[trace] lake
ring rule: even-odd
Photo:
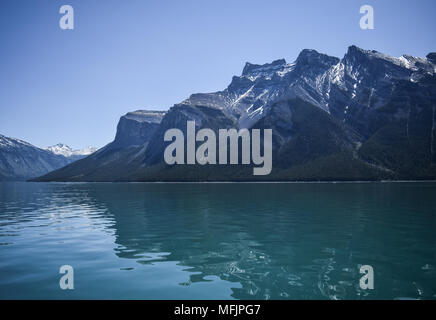
[[[0,299],[436,299],[436,183],[416,182],[412,183],[205,183],[0,183]],[[58,284],[62,276],[58,270],[64,264],[74,268],[74,290],[62,290]],[[370,265],[374,272],[374,289],[362,289],[359,284],[361,265]]]

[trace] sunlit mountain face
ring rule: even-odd
[[[129,113],[120,119],[115,140],[86,159],[39,178],[40,181],[215,181],[290,180],[335,180],[434,179],[436,175],[435,156],[435,103],[436,99],[435,52],[421,58],[405,55],[395,58],[373,50],[364,50],[352,45],[342,59],[319,53],[314,50],[303,50],[293,63],[288,63],[283,59],[262,65],[246,64],[240,76],[235,76],[225,90],[212,93],[194,94],[165,112],[141,110]],[[272,173],[267,176],[253,178],[248,168],[241,166],[196,166],[190,167],[168,166],[163,162],[165,148],[164,135],[167,130],[176,128],[186,132],[187,121],[195,121],[196,129],[209,128],[217,132],[220,128],[272,129],[273,161]]]

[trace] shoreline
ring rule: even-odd
[[[324,181],[0,181],[0,184],[5,183],[42,183],[65,184],[107,184],[111,183],[118,184],[353,184],[386,183],[436,183],[436,180],[379,180],[375,181],[359,180],[349,181],[333,180],[327,181],[328,180]]]

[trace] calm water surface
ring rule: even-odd
[[[363,183],[341,184],[136,184],[0,183],[0,299],[22,298],[41,299],[101,299],[340,299],[436,299],[436,183]],[[360,265],[371,265],[375,271],[374,290],[363,290],[359,288]],[[60,265],[71,265],[74,269],[75,290],[60,290]]]

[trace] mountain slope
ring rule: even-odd
[[[131,168],[137,168],[143,166],[143,161],[147,147],[166,112],[158,111],[147,111],[139,110],[137,111],[128,113],[120,118],[117,128],[115,140],[84,159],[76,161],[70,165],[55,171],[51,172],[39,180],[51,181],[52,179],[60,181],[106,181],[121,180],[132,172]]]
[[[57,155],[47,150],[41,149],[21,140],[0,135],[0,181],[7,181],[24,180],[42,175],[46,173],[64,166],[72,161],[61,155]]]
[[[225,90],[213,93],[195,94],[173,107],[161,117],[161,121],[154,123],[153,130],[143,129],[137,121],[129,122],[122,118],[118,126],[118,133],[134,144],[121,142],[120,137],[93,156],[38,179],[42,181],[164,181],[243,180],[261,179],[274,180],[350,180],[411,179],[436,179],[435,157],[436,53],[431,53],[424,58],[405,56],[396,58],[371,50],[366,50],[351,46],[342,59],[328,56],[312,50],[303,50],[293,64],[281,59],[262,65],[246,64],[240,76],[235,76]],[[164,131],[173,128],[178,128],[185,132],[187,120],[195,120],[197,129],[210,128],[216,132],[220,128],[250,128],[273,129],[273,169],[271,175],[263,177],[252,177],[250,169],[243,166],[168,166],[163,163],[163,153],[168,143],[163,140]]]

